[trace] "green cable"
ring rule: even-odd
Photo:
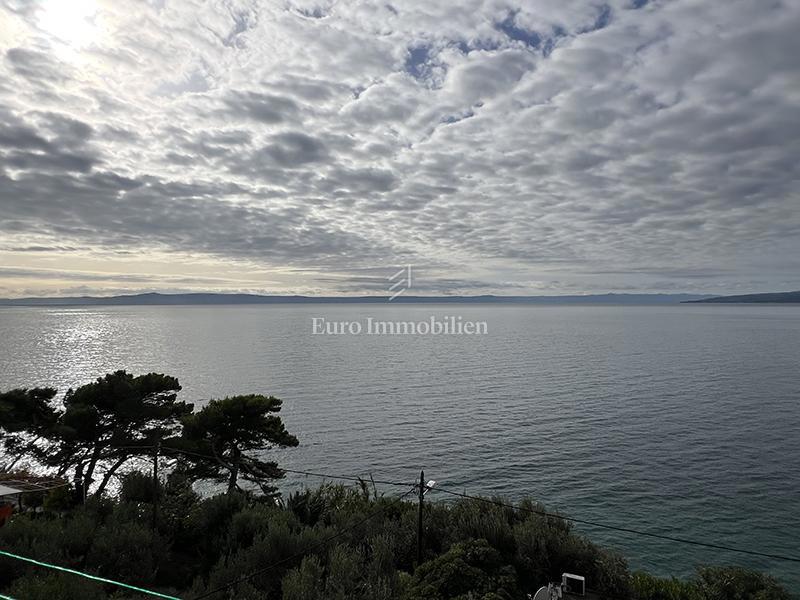
[[[100,582],[119,586],[139,592],[170,600],[182,600],[174,596],[167,595],[119,582],[85,573],[71,569],[39,561],[0,550],[0,554],[8,557],[27,562],[40,566],[50,568],[69,573]],[[0,599],[9,600],[15,600],[1,595]]]
[[[13,598],[12,597],[1,594],[0,595],[0,600],[17,600]]]

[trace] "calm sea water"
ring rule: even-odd
[[[53,385],[63,391],[120,367],[136,373],[157,371],[179,376],[185,400],[198,402],[235,393],[268,393],[284,398],[286,426],[301,439],[301,447],[278,453],[280,463],[290,468],[345,474],[373,473],[377,479],[413,481],[423,467],[428,477],[457,490],[518,498],[528,494],[571,516],[666,534],[799,557],[800,553],[800,306],[754,306],[591,307],[385,305],[197,307],[0,308],[0,388]],[[622,550],[634,568],[646,568],[661,575],[686,575],[698,563],[747,565],[771,571],[793,590],[800,590],[799,566],[584,527],[593,540]],[[335,320],[417,320],[454,314],[488,323],[488,336],[414,337],[311,335],[312,316]]]

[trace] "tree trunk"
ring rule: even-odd
[[[93,481],[93,474],[97,464],[99,460],[100,451],[100,447],[96,446],[93,452],[83,479],[84,494],[87,494]]]
[[[3,466],[2,470],[6,472],[10,472],[18,463],[22,459],[25,454],[21,453],[9,463]],[[28,443],[28,449],[35,445],[43,436],[37,436]]]
[[[69,469],[71,465],[67,462],[65,461],[59,467],[56,473],[56,477],[62,477],[66,474]]]
[[[79,503],[85,503],[86,495],[84,487],[84,478],[83,463],[80,463],[76,466],[73,481],[75,488],[75,494],[77,499]]]
[[[228,494],[232,493],[236,490],[238,478],[239,466],[241,453],[238,448],[234,447],[231,454],[231,463],[228,487]]]
[[[7,472],[10,472],[22,458],[22,455],[19,455],[11,462],[4,466],[3,465],[3,470]]]
[[[108,469],[105,474],[98,488],[95,493],[98,495],[101,495],[105,489],[111,478],[119,467],[127,461],[129,457],[122,457]]]

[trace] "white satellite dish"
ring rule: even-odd
[[[531,600],[553,600],[557,599],[561,597],[560,588],[555,588],[552,584],[545,587],[541,587],[536,593]]]
[[[550,596],[549,591],[547,587],[541,587],[534,595],[532,600],[550,600]]]

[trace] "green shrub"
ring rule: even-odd
[[[357,596],[356,591],[363,586],[363,581],[365,577],[363,553],[359,549],[343,545],[338,545],[333,547],[329,554],[328,561],[328,571],[325,584],[325,597],[329,600],[348,600]]]
[[[631,578],[631,586],[634,597],[638,600],[704,600],[696,587],[693,583],[672,578],[667,579],[663,578],[659,578],[643,572],[635,572]]]
[[[76,501],[74,487],[66,485],[50,490],[44,497],[43,507],[45,512],[60,513],[76,508]]]
[[[282,586],[283,592],[283,600],[326,600],[324,589],[324,575],[323,568],[319,560],[315,555],[304,559],[299,567],[289,572],[283,580]]]
[[[739,567],[703,567],[698,569],[694,582],[704,600],[790,600],[791,596],[771,577],[762,573]]]
[[[455,544],[448,552],[420,566],[415,572],[404,600],[469,600],[473,598],[482,600],[499,599],[507,600],[520,597],[513,568],[504,564],[500,553],[484,539]]]
[[[108,598],[102,584],[84,579],[74,575],[59,573],[43,573],[32,573],[16,580],[7,591],[11,597],[29,600],[103,600]]]
[[[121,501],[126,502],[132,502],[151,503],[153,502],[157,492],[161,493],[160,486],[156,486],[152,476],[140,471],[132,471],[122,476],[122,483],[119,495]]]
[[[417,503],[384,498],[372,499],[366,490],[327,485],[295,494],[282,506],[243,492],[199,499],[184,476],[169,476],[159,495],[159,520],[153,531],[151,505],[145,501],[149,477],[131,474],[120,489],[120,499],[96,498],[63,514],[16,515],[0,531],[0,547],[25,556],[157,590],[172,590],[174,596],[191,598],[218,587],[233,584],[217,597],[250,600],[388,600],[401,599],[517,600],[567,571],[585,575],[590,587],[600,591],[604,597],[627,600],[784,600],[790,597],[770,576],[740,568],[703,568],[690,580],[659,579],[640,572],[630,576],[624,559],[575,533],[565,520],[532,513],[543,507],[529,502],[518,505],[531,510],[515,510],[471,499],[450,503],[425,502],[425,550],[423,564],[416,565],[417,529]],[[13,560],[0,560],[0,590],[15,598],[134,599],[125,592]]]

